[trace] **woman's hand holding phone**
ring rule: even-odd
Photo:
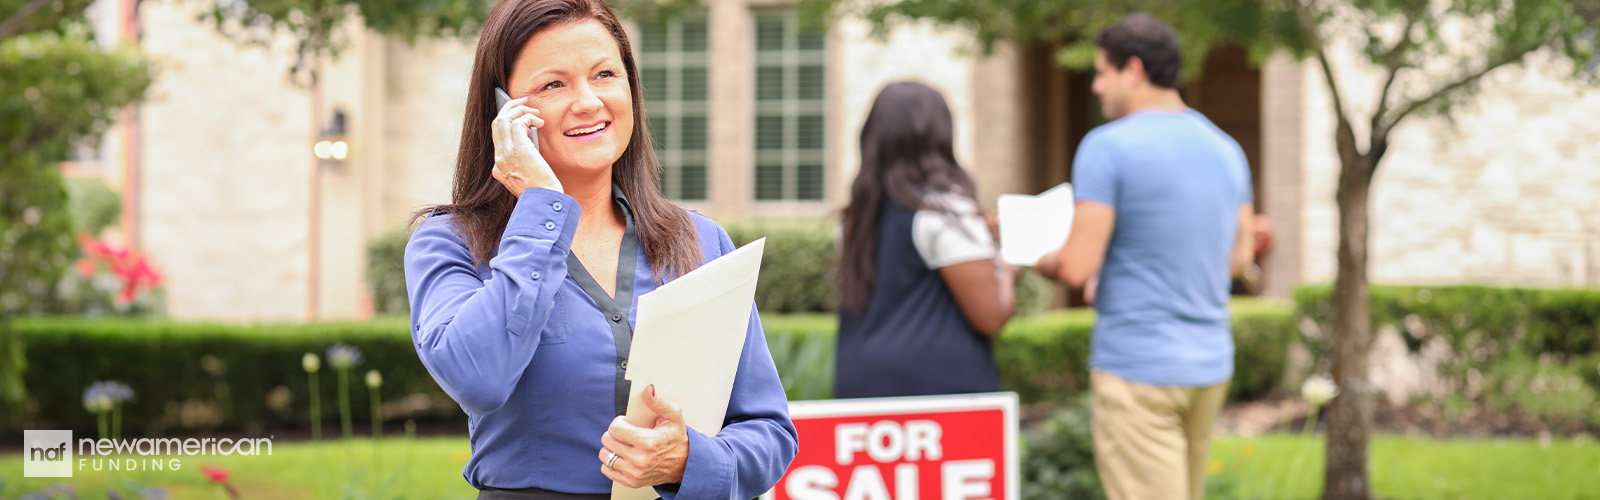
[[[562,185],[547,162],[538,151],[536,129],[544,125],[544,120],[538,116],[538,111],[525,105],[527,97],[512,99],[501,89],[495,88],[501,108],[491,124],[494,147],[495,164],[491,175],[515,195],[520,196],[525,189],[538,187],[562,192]]]

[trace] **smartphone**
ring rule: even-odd
[[[494,90],[496,97],[496,114],[512,99],[503,88],[497,87]],[[538,134],[536,129],[530,127],[530,138],[536,151],[538,147]]]

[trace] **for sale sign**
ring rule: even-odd
[[[799,434],[799,453],[783,479],[763,498],[767,500],[966,500],[1018,498],[1019,478],[1017,420],[1018,399],[1015,393],[791,402],[790,413]]]

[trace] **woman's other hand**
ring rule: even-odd
[[[636,488],[682,482],[687,461],[689,444],[686,425],[678,405],[661,400],[651,385],[645,398],[646,406],[658,416],[650,429],[631,425],[621,416],[616,418],[602,438],[603,447],[599,453],[602,473],[612,480],[629,487]],[[613,453],[617,455],[617,459],[610,458]]]
[[[510,100],[501,110],[491,124],[494,146],[494,164],[492,176],[515,195],[520,196],[525,189],[539,187],[561,192],[563,188],[548,163],[541,155],[531,136],[533,129],[544,125],[544,120],[538,115],[539,111],[525,105],[527,97]]]

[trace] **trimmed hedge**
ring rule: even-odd
[[[835,278],[837,255],[831,223],[821,219],[754,219],[731,222],[725,226],[735,244],[739,246],[765,236],[767,241],[756,297],[758,308],[764,313],[795,313],[834,312],[838,304],[838,286]],[[409,231],[397,230],[374,237],[368,242],[366,278],[374,309],[379,314],[406,314],[409,310],[403,274],[404,250]],[[1017,285],[1018,316],[1031,315],[1047,309],[1054,295],[1054,289],[1048,281],[1030,272],[1025,272]]]
[[[757,308],[764,313],[797,313],[834,311],[839,300],[835,274],[837,256],[831,231],[823,221],[794,220],[790,221],[746,221],[725,225],[735,246],[742,246],[761,237],[767,237],[756,295]]]
[[[324,358],[327,347],[340,342],[360,349],[365,361],[351,372],[353,420],[370,421],[368,395],[359,378],[370,368],[383,374],[382,394],[387,404],[409,397],[424,404],[415,410],[423,415],[465,422],[465,417],[439,389],[416,356],[405,320],[388,318],[362,323],[320,323],[300,325],[224,325],[124,319],[32,318],[13,323],[29,363],[23,377],[31,399],[29,428],[95,430],[96,419],[82,407],[82,391],[94,381],[116,379],[132,386],[137,398],[124,409],[124,427],[130,435],[159,435],[178,430],[252,430],[289,425],[307,427],[307,377],[299,361],[307,351]],[[1019,392],[1025,402],[1052,401],[1078,394],[1086,387],[1087,354],[1093,314],[1087,311],[1061,311],[1014,320],[1002,334],[996,348],[1005,389]],[[829,314],[764,315],[763,321],[770,348],[791,400],[831,398],[836,318]],[[1239,368],[1232,391],[1237,398],[1258,395],[1277,386],[1282,377],[1289,342],[1297,337],[1291,312],[1285,305],[1240,301],[1234,305]],[[335,372],[324,359],[321,377],[323,419],[330,436],[336,433],[337,408]],[[222,421],[214,426],[185,424],[186,415],[198,407],[216,408]],[[269,392],[282,385],[292,394],[288,411],[275,410],[268,405]],[[200,359],[214,356],[226,369],[218,376],[204,370]]]
[[[839,302],[837,276],[838,257],[833,223],[816,219],[763,219],[732,222],[726,226],[735,245],[741,246],[760,237],[767,237],[767,243],[755,300],[763,313],[835,312]],[[1049,281],[1032,272],[1023,272],[1016,284],[1017,317],[1029,316],[1048,310],[1056,289]]]
[[[1393,328],[1414,354],[1430,342],[1442,342],[1451,353],[1437,366],[1438,372],[1459,388],[1465,386],[1474,369],[1481,373],[1510,360],[1530,358],[1563,365],[1580,365],[1583,379],[1600,392],[1600,372],[1593,368],[1600,362],[1600,290],[1503,288],[1469,285],[1432,287],[1372,286],[1370,292],[1373,329]],[[1315,363],[1326,364],[1334,309],[1331,285],[1301,287],[1295,291],[1296,314],[1316,327],[1306,342]]]
[[[96,419],[82,407],[83,390],[97,380],[120,380],[135,391],[135,399],[124,407],[124,427],[130,435],[164,434],[170,429],[210,429],[210,425],[185,425],[185,420],[203,422],[215,419],[205,414],[220,411],[221,428],[251,431],[268,426],[307,422],[307,374],[301,367],[301,357],[308,351],[323,359],[320,380],[325,429],[337,435],[338,406],[336,372],[326,360],[326,348],[338,342],[359,348],[365,361],[351,370],[351,405],[354,422],[370,422],[368,394],[361,377],[371,368],[380,370],[386,399],[417,393],[446,398],[426,372],[411,345],[405,320],[387,319],[369,322],[244,326],[129,319],[32,318],[15,321],[12,328],[21,339],[28,365],[23,377],[31,401],[32,428],[94,430]],[[292,394],[290,412],[280,413],[269,408],[267,393],[282,385]],[[216,376],[203,369],[201,359],[207,355],[221,362],[222,373]]]
[[[996,345],[996,356],[1001,368],[1002,388],[1017,391],[1025,402],[1064,400],[1088,389],[1088,361],[1095,314],[1089,309],[1056,310],[1033,318],[1016,319],[1006,327]],[[1235,341],[1235,372],[1229,391],[1229,399],[1248,399],[1263,395],[1283,384],[1290,345],[1300,337],[1292,312],[1286,304],[1253,299],[1235,300],[1231,305],[1233,330]]]
[[[379,314],[395,314],[404,315],[409,313],[409,302],[404,275],[404,252],[411,233],[408,228],[400,228],[379,235],[368,240],[366,250],[367,259],[365,277],[374,311]]]
[[[1414,287],[1374,286],[1370,290],[1373,328],[1394,326],[1414,352],[1421,347],[1424,337],[1438,336],[1446,341],[1455,353],[1471,349],[1484,349],[1487,356],[1505,355],[1517,350],[1568,357],[1585,356],[1600,352],[1600,290],[1503,288],[1480,286]],[[1298,313],[1330,332],[1334,310],[1331,285],[1301,287],[1294,293]]]

